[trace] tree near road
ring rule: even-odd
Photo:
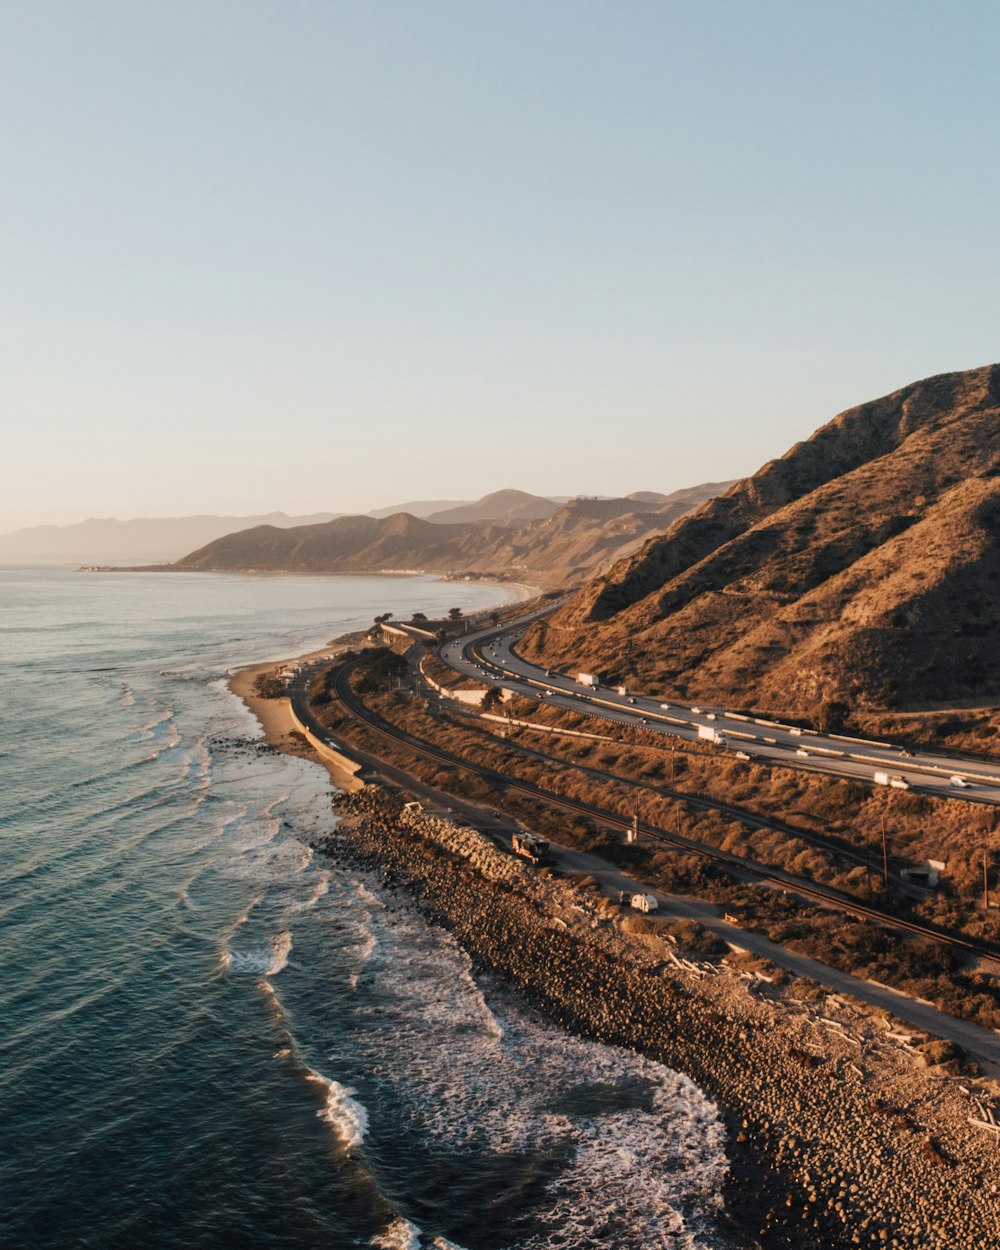
[[[448,619],[453,622],[457,622],[461,620],[463,615],[461,607],[451,607],[448,612]]]
[[[848,703],[838,700],[824,700],[820,706],[818,720],[818,728],[825,733],[841,733],[847,726],[851,709]]]
[[[497,712],[502,708],[503,702],[503,692],[498,686],[491,686],[484,694],[481,703],[482,709],[487,712]]]

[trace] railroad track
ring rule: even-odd
[[[500,745],[525,756],[572,769],[601,781],[610,781],[639,790],[653,790],[659,796],[681,802],[699,811],[713,811],[737,821],[750,828],[777,832],[847,862],[867,869],[877,876],[882,876],[882,863],[857,852],[837,841],[769,816],[765,816],[721,799],[674,790],[664,785],[655,785],[594,767],[577,761],[568,761],[517,742],[504,742],[482,729],[482,723],[478,721],[477,728]],[[932,892],[922,888],[916,889],[890,871],[889,876],[898,889],[919,899]],[[449,713],[477,722],[476,714],[460,706]],[[642,747],[637,748],[665,752],[667,747]],[[686,743],[676,749],[683,753],[688,747]],[[551,726],[551,733],[560,733],[558,726]],[[621,745],[630,745],[623,740],[615,739]]]
[[[845,913],[903,933],[928,939],[1000,965],[1000,949],[903,918],[865,904],[849,896],[706,846],[643,821],[637,823],[639,833],[662,844],[722,866],[730,873],[749,876],[762,883],[773,885]],[[615,812],[561,795],[479,764],[428,743],[384,720],[365,706],[352,691],[349,684],[350,666],[336,670],[333,687],[341,704],[348,713],[384,739],[404,745],[416,754],[437,763],[467,771],[503,788],[565,811],[581,815],[618,829],[627,830],[633,826],[633,821]],[[300,715],[312,722],[312,717],[302,690]],[[691,796],[676,795],[681,801],[692,802]]]

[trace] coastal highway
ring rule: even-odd
[[[515,650],[516,643],[532,620],[553,609],[550,605],[514,622],[476,632],[443,644],[438,651],[443,661],[462,675],[570,711],[688,741],[699,741],[721,752],[761,764],[797,768],[898,790],[906,790],[1000,806],[1000,762],[906,750],[889,744],[814,731],[708,705],[691,706],[609,686],[587,687],[569,675],[528,663]],[[713,744],[703,735],[715,732],[721,741]]]
[[[996,1032],[948,1015],[933,1006],[876,983],[868,982],[783,947],[752,930],[737,927],[723,917],[719,906],[654,891],[667,914],[695,919],[724,939],[768,959],[797,976],[809,977],[831,989],[883,1008],[918,1028],[960,1044],[970,1056],[1000,1069],[1000,1045]],[[433,761],[478,775],[563,810],[599,816],[605,824],[624,830],[631,822],[620,816],[543,790],[464,759],[409,734],[372,713],[350,690],[347,670],[341,669],[335,677],[335,694],[343,710],[383,738],[401,744]],[[420,797],[440,814],[456,816],[487,832],[510,850],[510,835],[517,822],[476,803],[460,800],[417,779],[410,773],[352,745],[337,742],[368,769]],[[833,891],[765,871],[750,874],[778,886],[783,884],[818,901],[894,929],[964,949],[966,953],[992,963],[998,957],[991,947],[911,921],[903,920]],[[594,876],[608,896],[650,889],[594,855],[553,844],[563,871]],[[297,716],[317,734],[328,739],[329,733],[316,721],[308,701],[308,686],[321,661],[315,661],[290,682],[289,691]],[[655,839],[718,860],[736,860],[642,823],[639,829]]]
[[[900,917],[829,886],[806,880],[785,871],[714,848],[641,820],[636,825],[641,836],[722,866],[736,876],[791,892],[809,900],[910,935],[924,937],[963,951],[966,955],[995,964],[1000,962],[1000,953],[992,945],[918,921]],[[518,794],[562,811],[586,816],[604,827],[627,830],[633,821],[617,812],[558,793],[437,746],[385,720],[368,708],[350,688],[348,665],[335,670],[332,691],[342,710],[386,741],[405,746],[412,753],[456,771],[480,777],[496,789]],[[289,684],[288,693],[297,716],[318,736],[345,750],[369,767],[374,767],[399,785],[441,801],[441,794],[380,757],[359,751],[355,746],[341,744],[317,721],[309,704],[308,689],[313,669],[306,669]],[[450,803],[461,805],[461,800],[450,799]]]

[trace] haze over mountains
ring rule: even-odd
[[[92,518],[72,525],[41,525],[17,530],[0,536],[0,561],[11,563],[92,563],[116,561],[161,561],[175,558],[179,553],[248,525],[267,524],[277,527],[316,523],[332,519],[337,513],[324,513],[307,516],[289,516],[282,511],[249,517],[203,515],[169,518],[136,518],[122,521],[115,518]]]
[[[442,524],[494,521],[504,523],[511,523],[543,518],[551,514],[559,505],[555,499],[532,495],[522,491],[507,489],[489,494],[477,501],[434,512],[426,518],[432,522]]]
[[[91,518],[75,524],[30,526],[0,536],[0,563],[58,563],[167,562],[225,535],[263,524],[283,528],[322,523],[345,514],[334,511],[296,516],[277,511],[266,514],[246,516],[219,516],[208,514],[168,518]],[[478,519],[499,519],[517,508],[534,507],[533,515],[546,515],[562,501],[511,491],[500,491],[479,501],[451,500],[415,501],[373,510],[366,516],[384,517],[405,511],[420,518],[451,509],[478,509]]]
[[[929,378],[842,413],[807,440],[681,520],[588,584],[544,626],[536,627],[524,642],[526,654],[550,664],[575,665],[633,679],[642,688],[691,700],[815,717],[824,703],[843,702],[851,709],[910,708],[1000,702],[1000,365]]]
[[[0,563],[95,565],[160,565],[174,561],[225,536],[264,526],[286,529],[320,525],[346,515],[333,511],[295,517],[279,511],[257,516],[219,516],[208,514],[169,518],[92,518],[76,524],[34,526],[0,535]],[[512,488],[491,493],[478,500],[422,500],[376,509],[363,516],[381,520],[404,513],[437,525],[476,525],[489,522],[505,526],[520,525],[529,520],[543,520],[572,499],[567,496],[538,496]],[[667,494],[642,490],[627,497],[625,511],[645,512],[652,506],[671,506],[688,498],[699,503],[706,497],[702,486]]]
[[[173,570],[335,572],[418,570],[448,573],[475,573],[519,579],[546,586],[575,584],[669,525],[681,514],[728,486],[712,482],[663,496],[648,491],[643,498],[602,499],[580,498],[560,504],[514,491],[499,492],[471,505],[421,518],[402,512],[384,518],[340,517],[326,523],[286,529],[263,525],[218,539],[169,566]],[[440,519],[458,513],[460,520]]]

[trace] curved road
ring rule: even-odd
[[[442,645],[438,650],[443,661],[460,674],[571,711],[689,741],[700,741],[757,763],[792,767],[900,790],[916,790],[942,798],[960,798],[972,802],[1000,805],[1000,763],[938,755],[922,751],[912,753],[884,743],[816,732],[707,705],[689,706],[672,701],[666,702],[620,687],[586,685],[564,674],[529,663],[513,647],[532,620],[553,610],[550,604],[527,616],[499,627],[482,630]]]
[[[868,982],[777,945],[761,934],[735,926],[720,915],[721,907],[654,891],[665,912],[695,919],[725,940],[767,958],[797,976],[806,976],[834,990],[886,1009],[917,1028],[954,1041],[993,1072],[1000,1073],[1000,1037],[996,1032],[951,1016],[926,1003],[879,984]],[[365,765],[447,811],[453,810],[481,829],[486,829],[509,844],[511,820],[488,814],[480,805],[460,801],[417,780],[410,774],[352,746],[345,748]],[[400,740],[420,752],[485,775],[491,772],[413,737],[369,712],[350,691],[343,669],[337,677],[337,694],[346,710],[382,735]],[[552,844],[563,870],[595,876],[607,895],[651,891],[598,857]],[[315,719],[308,704],[307,688],[314,670],[308,667],[288,687],[296,714],[318,734],[332,740],[331,736]],[[975,943],[953,939],[862,906],[844,908],[900,929],[914,931],[985,954]],[[536,792],[537,797],[561,807],[584,810],[586,806],[496,773],[497,779],[514,789]],[[608,822],[624,828],[629,822],[614,813],[603,813]],[[669,842],[674,840],[662,831],[640,824],[640,828]]]
[[[643,821],[637,821],[637,830],[648,838],[721,865],[737,876],[757,880],[899,932],[928,938],[994,964],[1000,961],[1000,952],[990,944],[979,942],[966,936],[892,914],[834,888],[802,879],[780,869],[737,856]],[[365,706],[349,686],[349,666],[341,666],[334,672],[334,691],[343,709],[383,738],[404,744],[408,749],[431,760],[480,777],[498,788],[516,792],[555,808],[584,815],[609,827],[626,830],[634,823],[622,814],[545,789],[531,782],[472,761],[422,739],[385,720]],[[309,706],[307,690],[309,678],[307,671],[289,685],[289,693],[298,718],[320,737],[336,745],[341,745],[318,723]],[[346,749],[361,760],[362,756],[349,745]],[[407,775],[397,767],[396,773]]]

